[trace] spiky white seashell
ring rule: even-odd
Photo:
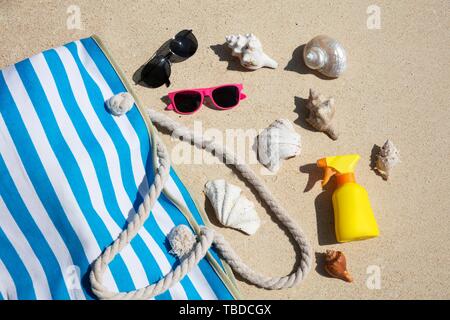
[[[277,68],[278,63],[263,52],[262,45],[258,38],[253,34],[250,33],[245,35],[232,35],[226,36],[226,41],[228,45],[232,50],[232,55],[239,58],[242,66],[246,68],[251,70],[255,70],[264,67]]]
[[[258,158],[261,163],[273,172],[277,171],[280,168],[282,160],[293,157],[300,154],[301,150],[301,136],[295,131],[292,123],[286,119],[278,119],[265,129],[258,135],[257,142]]]
[[[222,179],[209,181],[205,186],[205,193],[213,207],[218,220],[225,226],[240,230],[249,235],[253,235],[257,231],[260,226],[260,220],[252,202],[243,195],[241,193],[241,189],[238,187],[229,183]]]
[[[398,149],[394,145],[391,140],[388,139],[381,148],[380,152],[377,156],[376,167],[379,172],[388,180],[390,172],[394,166],[401,162]]]
[[[126,92],[122,92],[113,96],[109,99],[106,101],[106,105],[109,110],[112,114],[116,116],[120,116],[124,114],[130,110],[133,106],[135,102],[133,97],[130,93]]]

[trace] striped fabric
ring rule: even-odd
[[[136,105],[123,117],[114,117],[106,111],[104,102],[113,95],[127,90],[102,49],[94,38],[87,38],[39,54],[2,70],[0,78],[0,299],[94,299],[88,279],[90,265],[123,229],[128,218],[134,214],[153,179],[153,162],[150,135],[145,121]],[[177,203],[182,204],[198,225],[204,222],[188,192],[172,169],[167,194],[162,194],[144,227],[132,242],[111,264],[105,276],[106,285],[112,290],[129,291],[155,282],[177,265],[177,259],[169,253],[166,235],[176,225],[189,223]],[[180,283],[154,299],[234,299],[217,253],[210,250],[212,259],[203,259]]]

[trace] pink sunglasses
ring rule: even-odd
[[[233,108],[238,105],[240,101],[246,98],[246,94],[242,93],[243,88],[243,84],[228,84],[209,88],[181,90],[169,93],[168,96],[171,102],[166,109],[169,110],[173,110],[180,114],[192,114],[199,110],[204,100],[205,96],[209,97],[216,108],[220,110],[227,110]]]

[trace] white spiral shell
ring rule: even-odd
[[[336,78],[343,74],[347,67],[347,55],[345,50],[341,43],[331,37],[324,35],[320,35],[315,37],[306,44],[303,53],[303,58],[307,67],[311,69],[316,70],[328,77]]]
[[[280,168],[282,160],[293,157],[300,154],[301,150],[301,136],[295,131],[292,123],[286,119],[278,119],[260,133],[257,140],[258,156],[259,161],[271,171],[274,172]]]
[[[254,234],[260,226],[260,220],[258,215],[254,208],[253,203],[241,194],[241,189],[238,187],[229,183],[222,179],[209,181],[205,186],[205,192],[214,209],[217,219],[225,226],[240,230],[249,235]]]

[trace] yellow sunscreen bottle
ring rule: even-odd
[[[337,156],[322,158],[317,161],[317,166],[324,169],[324,174],[322,186],[325,186],[334,174],[336,178],[337,187],[332,196],[332,200],[334,213],[336,238],[338,242],[344,242],[367,239],[379,236],[378,227],[369,200],[367,191],[360,185],[355,182],[354,169],[360,158],[356,153],[350,155]]]

